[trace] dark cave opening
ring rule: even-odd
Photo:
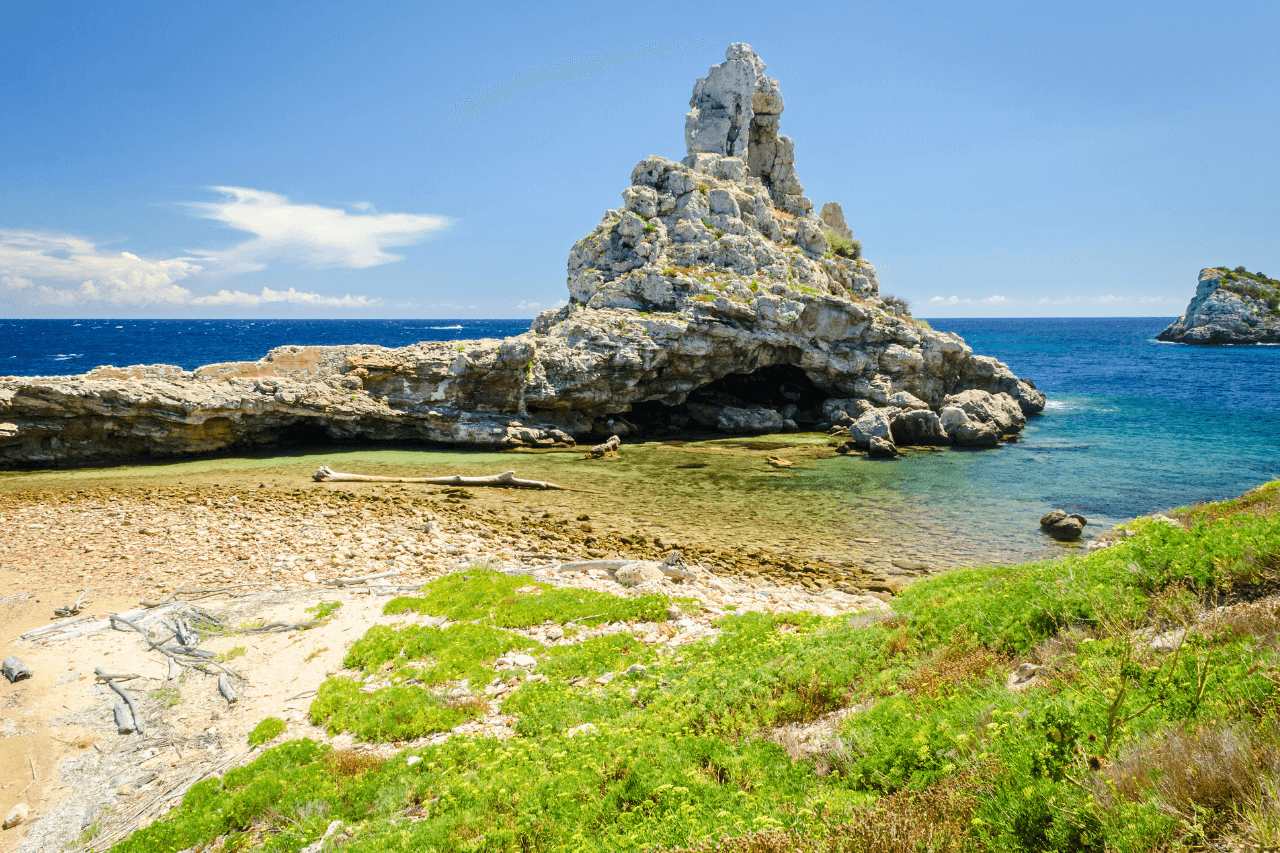
[[[816,427],[822,420],[822,405],[831,395],[817,387],[801,369],[793,365],[772,365],[747,374],[729,374],[691,392],[684,404],[672,405],[651,401],[634,404],[629,412],[601,419],[596,430],[603,432],[630,432],[653,436],[691,432],[727,432],[731,433],[774,432]],[[741,410],[756,413],[750,417],[725,419],[722,415],[727,410]]]
[[[283,450],[302,450],[333,445],[339,443],[327,430],[324,422],[313,419],[301,419],[281,427],[274,432],[274,438],[270,443]]]

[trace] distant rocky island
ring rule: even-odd
[[[994,358],[975,355],[959,336],[936,331],[912,317],[905,302],[881,295],[875,268],[863,257],[839,203],[827,203],[817,215],[796,174],[795,143],[779,131],[784,102],[778,85],[749,45],[735,44],[694,88],[685,127],[687,156],[679,162],[652,155],[635,166],[619,206],[572,247],[568,263],[569,302],[563,309],[541,313],[527,333],[504,340],[422,343],[398,349],[370,346],[280,346],[258,362],[212,364],[188,372],[172,365],[101,367],[80,376],[0,379],[0,468],[93,463],[140,457],[161,457],[317,440],[421,441],[492,447],[551,447],[591,436],[673,437],[691,431],[762,433],[843,425],[853,447],[893,451],[894,445],[995,446],[1044,408],[1045,396]]]
[[[1260,272],[1250,272],[1240,265],[1232,269],[1221,267],[1201,269],[1197,289],[1184,314],[1156,336],[1159,340],[1201,345],[1280,343],[1280,280],[1270,278]]]

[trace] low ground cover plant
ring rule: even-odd
[[[604,622],[663,621],[667,618],[668,599],[660,594],[623,598],[586,590],[578,590],[528,582],[528,578],[507,576],[487,569],[476,569],[469,572],[449,575],[426,584],[420,595],[394,598],[386,606],[386,613],[415,612],[445,617],[458,621],[481,620],[496,627],[521,628],[539,624],[547,620],[592,625]]]
[[[296,851],[319,838],[332,819],[346,822],[341,850],[646,851],[1125,851],[1264,848],[1280,841],[1280,598],[1280,515],[1275,511],[1280,482],[1236,501],[1183,509],[1178,522],[1138,520],[1133,535],[1102,551],[1049,562],[956,570],[911,586],[886,616],[730,615],[718,621],[719,634],[676,649],[647,645],[626,631],[543,648],[504,628],[588,616],[593,597],[524,591],[526,580],[473,570],[441,580],[398,608],[464,620],[444,628],[374,628],[350,649],[346,666],[377,679],[405,679],[368,694],[354,678],[333,678],[323,686],[311,712],[371,740],[396,740],[424,714],[439,728],[466,710],[421,701],[431,684],[492,677],[494,657],[521,647],[538,659],[537,674],[506,696],[501,711],[518,716],[514,739],[454,737],[437,746],[402,751],[387,761],[298,739],[268,749],[252,764],[195,786],[172,814],[121,842],[120,850],[175,851],[212,842],[224,850]],[[673,602],[636,599],[616,599],[634,621],[657,621]],[[801,725],[816,733],[806,752],[784,749],[781,727]],[[1014,667],[1031,678],[1010,687]]]

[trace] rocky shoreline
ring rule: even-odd
[[[1204,345],[1239,344],[1280,344],[1280,283],[1260,273],[1250,273],[1241,266],[1233,270],[1225,268],[1205,268],[1200,271],[1197,289],[1184,314],[1156,336],[1162,341]]]
[[[650,156],[635,166],[620,208],[608,210],[597,227],[572,247],[568,267],[569,304],[538,316],[528,333],[503,340],[419,344],[397,349],[369,346],[276,348],[260,361],[208,365],[189,372],[170,365],[101,367],[80,376],[0,378],[0,468],[67,466],[325,441],[429,442],[478,447],[549,447],[607,435],[677,436],[689,429],[755,434],[846,425],[856,449],[869,449],[873,437],[899,444],[993,446],[1044,407],[1044,395],[993,358],[976,355],[957,335],[933,331],[896,300],[881,298],[875,268],[863,258],[838,204],[828,203],[818,216],[795,175],[795,143],[778,131],[784,103],[778,86],[749,46],[737,44],[696,84],[686,125],[687,156],[680,162]]]

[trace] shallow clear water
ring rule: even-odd
[[[930,321],[936,329],[958,332],[978,353],[998,357],[1019,375],[1033,379],[1049,400],[1044,414],[1031,418],[1018,443],[990,450],[922,454],[884,464],[834,458],[808,471],[808,479],[847,500],[853,528],[861,509],[856,493],[841,486],[841,473],[865,464],[879,464],[892,472],[882,481],[904,499],[895,510],[900,537],[931,551],[947,540],[960,562],[1014,559],[1057,550],[1038,530],[1038,518],[1050,508],[1062,507],[1090,518],[1090,534],[1132,516],[1206,500],[1229,498],[1280,475],[1280,347],[1193,347],[1154,341],[1168,318],[1113,318],[1109,319],[957,319]]]

